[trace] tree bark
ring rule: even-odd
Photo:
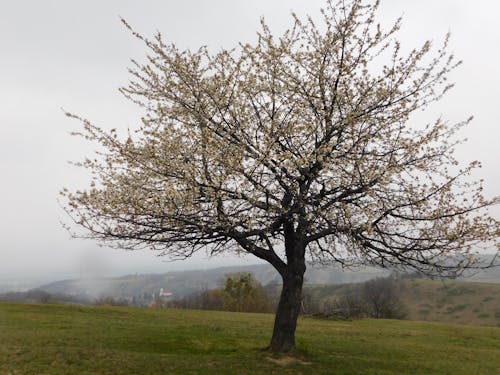
[[[303,258],[296,263],[288,265],[282,274],[283,284],[279,304],[276,313],[274,325],[273,334],[269,348],[269,351],[281,353],[290,353],[295,351],[295,334],[297,322],[301,307],[302,289],[305,270],[305,262]]]

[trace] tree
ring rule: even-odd
[[[227,275],[224,286],[222,291],[222,295],[224,310],[240,312],[271,312],[271,304],[261,285],[256,281],[250,273],[241,273],[233,275]]]
[[[251,273],[238,273],[227,276],[221,289],[205,290],[200,293],[196,293],[178,300],[171,300],[161,304],[164,307],[211,310],[243,312],[272,312],[272,308],[271,301],[258,281],[254,279]]]
[[[64,190],[69,215],[85,230],[84,236],[101,240],[123,249],[152,248],[171,258],[186,258],[203,249],[214,255],[228,252],[249,253],[272,264],[284,280],[269,350],[280,352],[294,352],[297,318],[299,314],[306,261],[324,263],[337,262],[345,266],[364,264],[415,269],[427,274],[453,276],[474,265],[477,246],[491,246],[499,236],[498,222],[487,214],[488,207],[499,202],[499,198],[486,199],[482,194],[482,181],[472,181],[470,174],[480,164],[475,161],[460,169],[453,155],[455,133],[471,119],[452,126],[440,119],[425,126],[412,123],[410,115],[439,100],[452,86],[446,82],[447,74],[459,64],[448,52],[448,37],[436,51],[429,41],[405,55],[395,37],[401,20],[385,31],[374,21],[378,3],[365,4],[362,0],[327,1],[319,27],[310,18],[302,20],[294,14],[292,27],[279,37],[274,37],[264,20],[256,44],[242,44],[236,49],[210,53],[207,48],[183,51],[165,42],[160,34],[150,40],[126,26],[149,48],[146,63],[133,62],[131,82],[120,91],[146,111],[137,130],[122,138],[115,129],[109,132],[74,114],[67,115],[82,121],[83,129],[79,134],[103,146],[101,156],[80,163],[93,172],[94,179],[89,188],[74,192]]]

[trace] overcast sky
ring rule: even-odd
[[[115,275],[131,272],[158,272],[237,262],[230,258],[207,261],[202,257],[183,263],[166,263],[149,252],[125,252],[98,247],[91,241],[71,239],[58,223],[65,215],[57,203],[58,191],[63,187],[86,187],[85,172],[66,163],[79,160],[92,152],[93,147],[68,134],[80,125],[65,117],[61,108],[81,115],[104,127],[126,128],[137,123],[140,111],[118,94],[117,88],[128,82],[129,58],[141,59],[145,53],[144,46],[126,31],[118,19],[123,16],[139,32],[149,36],[157,30],[181,48],[197,48],[204,44],[215,50],[254,40],[260,17],[264,16],[273,30],[282,31],[290,24],[290,11],[317,17],[319,8],[325,2],[318,0],[262,0],[244,1],[224,0],[142,1],[112,0],[102,1],[34,0],[0,1],[0,279],[16,279],[75,277],[83,275]],[[427,38],[439,43],[449,30],[452,34],[451,50],[465,63],[450,77],[457,87],[429,111],[429,116],[440,115],[454,122],[474,114],[475,120],[462,134],[470,140],[457,151],[462,162],[478,159],[484,163],[477,177],[486,179],[486,196],[500,194],[500,112],[499,108],[500,92],[500,28],[498,24],[500,2],[493,0],[419,0],[382,0],[379,21],[387,25],[403,14],[404,22],[399,38],[407,48],[420,46]],[[498,217],[499,211],[497,207],[493,212]]]

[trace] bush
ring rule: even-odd
[[[305,293],[304,299],[307,309],[303,310],[309,314],[345,319],[353,319],[365,317],[377,318],[400,319],[406,317],[406,309],[402,303],[400,297],[400,291],[397,278],[393,277],[371,279],[366,282],[343,287],[338,294],[328,296],[319,300],[314,300],[310,294]]]
[[[396,278],[390,277],[385,278],[377,278],[363,283],[362,292],[362,297],[365,304],[367,313],[369,317],[378,318],[401,319],[405,317],[406,313],[405,309],[401,302]]]

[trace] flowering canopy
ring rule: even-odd
[[[271,263],[282,275],[292,257],[305,257],[311,261],[412,267],[430,274],[454,274],[474,264],[477,245],[491,246],[499,236],[498,221],[488,216],[485,209],[500,200],[483,198],[481,183],[469,178],[478,161],[459,169],[453,156],[454,134],[471,119],[452,126],[440,119],[425,126],[410,126],[410,115],[436,101],[452,86],[446,82],[446,75],[459,64],[447,51],[448,37],[437,51],[428,42],[404,55],[395,36],[401,21],[385,32],[375,21],[374,14],[378,4],[366,5],[360,0],[328,2],[322,13],[324,22],[318,27],[312,19],[302,20],[294,14],[292,27],[279,37],[275,37],[263,20],[256,44],[241,44],[237,49],[210,53],[206,47],[195,51],[181,51],[173,44],[166,44],[159,33],[153,40],[129,30],[150,49],[146,64],[134,63],[131,83],[120,91],[146,110],[138,131],[123,139],[114,131],[108,132],[73,114],[67,114],[83,121],[83,136],[104,146],[103,157],[81,163],[95,174],[90,188],[75,192],[64,191],[69,215],[93,237],[129,249],[151,247],[170,257],[188,257],[202,248],[216,254],[229,251],[248,252]],[[303,251],[289,244],[301,242]]]

